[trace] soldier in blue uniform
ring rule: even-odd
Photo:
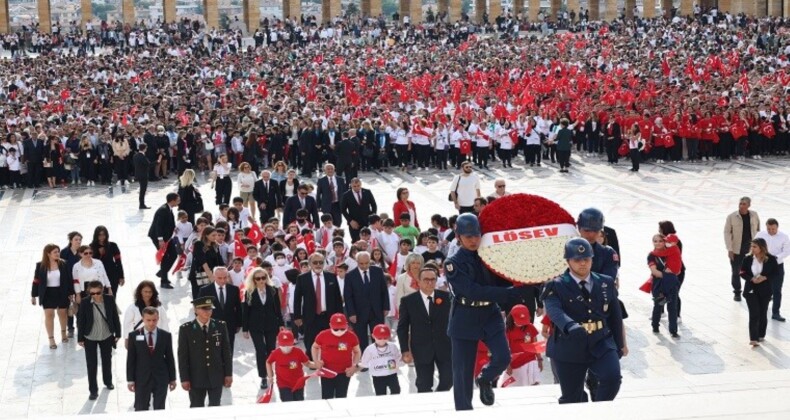
[[[564,256],[570,267],[560,276],[547,283],[542,294],[545,310],[554,325],[554,334],[548,339],[547,354],[554,361],[560,383],[562,395],[559,399],[559,404],[585,402],[584,382],[588,369],[595,374],[598,383],[594,401],[611,401],[617,396],[621,383],[621,378],[619,358],[623,355],[623,321],[614,281],[611,277],[592,272],[593,248],[588,241],[582,238],[573,238],[566,243]]]
[[[497,281],[484,266],[477,252],[481,238],[480,226],[477,217],[472,214],[463,214],[457,218],[455,232],[461,245],[459,251],[445,261],[444,266],[447,279],[450,285],[453,301],[447,334],[451,338],[454,397],[456,410],[472,410],[473,387],[475,380],[480,390],[480,401],[486,405],[493,405],[494,401],[493,385],[496,379],[507,367],[511,358],[504,329],[500,306],[519,301],[522,295],[521,291],[505,281]],[[477,379],[473,378],[474,367],[478,344],[481,339],[485,343],[491,354],[490,363],[484,367]]]

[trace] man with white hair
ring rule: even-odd
[[[345,305],[349,319],[360,342],[360,347],[367,347],[369,332],[373,330],[376,325],[383,324],[386,316],[390,311],[388,287],[382,268],[371,265],[371,258],[368,252],[363,251],[358,253],[356,257],[357,267],[346,274],[343,293]]]
[[[199,292],[199,297],[211,297],[216,304],[212,314],[212,319],[224,321],[227,328],[231,352],[233,352],[236,333],[241,329],[242,321],[242,315],[241,296],[238,287],[229,282],[230,276],[226,267],[220,266],[213,269],[214,282],[202,287]]]

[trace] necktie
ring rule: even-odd
[[[153,334],[154,333],[150,332],[148,334],[148,343],[149,353],[152,354],[154,353],[154,349]]]
[[[336,202],[337,200],[337,195],[334,183],[332,179],[329,179],[329,187],[332,198],[332,202]]]
[[[316,296],[316,314],[320,314],[323,312],[322,299],[322,288],[320,274],[315,274],[316,280],[315,292]]]
[[[219,302],[220,308],[224,309],[225,300],[224,287],[220,287],[219,292]]]
[[[367,271],[363,271],[363,277],[365,286],[366,285],[368,285],[370,281],[368,276]]]
[[[583,296],[585,300],[589,300],[591,296],[586,286],[588,282],[584,280],[583,279],[580,283],[582,296]]]
[[[305,208],[305,200],[302,198],[300,198],[301,207],[299,208]]]
[[[356,192],[355,194],[357,198],[357,203],[361,205],[361,194],[360,192]]]
[[[208,329],[207,325],[204,325],[202,328],[204,335],[207,339],[208,336]]]
[[[432,296],[428,296],[427,298],[428,302],[428,313],[429,317],[430,317],[432,310],[433,302],[433,298]]]

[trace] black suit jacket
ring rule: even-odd
[[[245,332],[251,331],[261,333],[274,332],[278,331],[280,327],[284,326],[280,302],[280,297],[277,289],[271,286],[266,286],[266,304],[262,303],[258,290],[254,290],[248,297],[247,301],[242,304],[243,310],[243,317],[242,330]]]
[[[149,382],[153,379],[157,385],[161,386],[176,380],[175,370],[176,368],[173,347],[172,334],[158,327],[156,334],[156,341],[153,354],[148,351],[148,336],[143,327],[129,333],[128,338],[129,345],[127,351],[127,382],[134,382],[138,387]],[[139,341],[137,337],[144,337]]]
[[[35,139],[29,138],[22,141],[23,152],[23,156],[25,161],[31,163],[38,163],[42,162],[44,155],[44,142]]]
[[[302,131],[298,139],[298,144],[300,153],[309,155],[322,153],[324,148],[323,137],[323,130],[318,130],[317,132],[312,128]]]
[[[89,334],[93,326],[94,319],[93,302],[91,298],[87,298],[82,300],[79,307],[77,319],[78,337],[78,342],[84,342],[86,334]],[[107,320],[108,325],[113,337],[121,338],[121,326],[118,311],[114,297],[109,295],[103,295],[104,308],[102,310]]]
[[[365,324],[372,316],[375,321],[384,322],[384,311],[390,310],[388,289],[382,268],[370,266],[368,271],[368,275],[370,282],[368,285],[364,285],[362,272],[359,268],[349,271],[345,279],[344,288],[344,294],[346,310],[348,316],[357,316],[357,322]]]
[[[160,238],[165,241],[168,241],[173,235],[175,228],[175,218],[172,210],[166,202],[156,210],[153,220],[148,232],[148,237],[155,241],[156,241]]]
[[[273,213],[275,209],[282,206],[282,201],[280,191],[280,184],[276,181],[269,179],[268,188],[266,188],[263,180],[259,180],[254,183],[253,192],[253,197],[258,204],[265,203],[267,211],[272,212]]]
[[[316,196],[322,213],[331,213],[332,195],[330,189],[328,176],[325,176],[318,179]],[[338,204],[339,205],[344,193],[349,189],[343,177],[335,175],[335,182],[337,190]]]
[[[368,216],[377,213],[377,204],[373,195],[370,190],[362,188],[361,193],[362,198],[360,203],[358,204],[353,190],[346,191],[341,200],[341,209],[343,216],[349,224],[353,220],[357,222],[360,226],[369,226]]]
[[[441,304],[434,304],[430,318],[422,301],[422,294],[418,292],[410,294],[402,299],[399,311],[399,318],[397,330],[400,347],[403,353],[411,351],[416,364],[427,363],[431,362],[435,357],[441,359],[446,358],[448,361],[451,357],[451,345],[447,332],[451,305],[449,293],[435,289],[434,295],[435,301],[441,300]]]
[[[314,284],[315,273],[311,271],[298,276],[294,291],[294,319],[301,319],[306,323],[312,323],[316,315],[316,296]],[[335,275],[325,271],[323,273],[324,279],[322,292],[325,294],[326,307],[322,309],[329,314],[343,313],[343,303],[338,281]]]
[[[133,163],[135,178],[138,180],[143,180],[148,181],[149,175],[150,162],[147,157],[143,153],[138,151],[134,154],[133,159]]]
[[[242,324],[242,309],[239,288],[233,284],[227,283],[225,286],[225,301],[224,305],[220,305],[216,287],[214,282],[200,288],[199,293],[199,297],[204,297],[208,296],[213,297],[215,303],[215,307],[212,314],[213,319],[224,321],[227,327],[228,332],[231,336],[236,333],[237,328],[241,328]]]
[[[283,226],[287,226],[296,220],[296,213],[301,207],[300,201],[298,195],[294,195],[286,200],[283,212]],[[318,214],[318,209],[316,201],[313,197],[308,195],[305,199],[305,208],[308,212],[308,221],[314,225],[312,226],[320,226],[320,220]]]
[[[337,166],[353,165],[359,153],[359,145],[357,142],[347,138],[345,138],[336,145],[335,153],[337,157]]]

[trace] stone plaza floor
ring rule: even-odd
[[[746,302],[733,302],[727,256],[722,233],[726,215],[736,210],[740,196],[749,196],[763,223],[769,216],[778,219],[782,230],[790,224],[790,159],[751,161],[643,165],[639,173],[629,172],[627,162],[613,168],[596,159],[574,159],[570,174],[559,174],[556,167],[525,168],[518,162],[515,169],[492,168],[481,172],[483,195],[492,194],[495,177],[506,178],[508,191],[533,193],[555,200],[574,215],[586,207],[594,206],[605,212],[607,224],[617,230],[622,250],[621,295],[631,317],[626,321],[630,354],[622,360],[625,391],[631,380],[642,378],[659,380],[691,375],[790,369],[790,325],[770,320],[765,343],[756,349],[749,348]],[[50,351],[41,308],[29,303],[33,270],[45,243],[67,244],[66,233],[80,230],[88,243],[95,226],[103,223],[122,250],[127,284],[119,290],[119,306],[123,311],[131,302],[134,288],[141,279],[153,279],[156,269],[153,248],[146,234],[155,210],[137,211],[137,185],[133,183],[128,193],[108,195],[106,187],[78,187],[0,192],[2,286],[6,296],[0,316],[0,417],[36,417],[131,411],[134,395],[125,388],[125,351],[121,344],[113,357],[115,391],[102,389],[98,400],[89,402],[84,353],[74,340]],[[645,259],[659,220],[673,220],[683,242],[687,277],[681,293],[683,304],[679,340],[670,339],[664,318],[660,334],[653,335],[648,319],[652,306],[651,298],[637,289],[649,275]],[[422,227],[428,226],[432,213],[453,214],[454,210],[447,200],[451,174],[431,170],[363,174],[363,185],[375,192],[380,212],[392,213],[396,187],[409,187]],[[234,384],[223,392],[223,405],[253,404],[260,393],[252,343],[238,336],[234,361]],[[171,325],[162,327],[177,332],[178,326],[190,319],[189,286],[185,279],[161,293]],[[150,184],[147,203],[155,208],[163,203],[165,194],[175,190],[173,182]],[[361,374],[351,380],[350,397],[374,395],[369,375]],[[188,408],[188,394],[179,388],[168,396],[168,408]],[[404,392],[414,393],[414,370],[404,366],[400,379]],[[307,388],[307,400],[320,398],[319,386],[311,380]],[[205,181],[201,187],[207,204],[213,202],[213,194]],[[549,367],[543,373],[543,383],[552,383]]]

